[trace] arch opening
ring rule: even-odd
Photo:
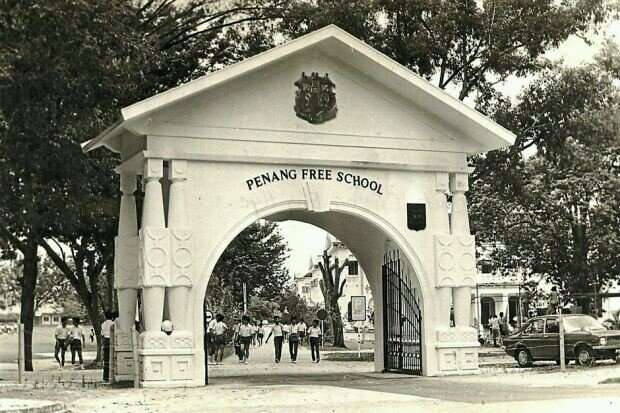
[[[315,226],[332,235],[346,246],[359,263],[371,291],[374,304],[374,370],[379,372],[384,371],[384,331],[383,320],[384,316],[383,267],[386,252],[399,251],[403,270],[420,304],[420,312],[424,313],[425,280],[422,274],[419,260],[406,241],[388,222],[368,211],[353,205],[342,205],[325,212],[314,212],[303,208],[278,205],[265,209],[242,220],[227,232],[225,239],[217,243],[218,247],[212,252],[199,280],[200,284],[196,298],[195,338],[204,338],[203,304],[205,300],[210,277],[218,260],[226,248],[238,234],[255,221],[264,219],[275,222],[297,221]],[[419,342],[423,360],[426,356],[424,342]],[[421,330],[427,329],[427,320],[422,318]],[[422,360],[422,368],[426,370],[426,363]]]

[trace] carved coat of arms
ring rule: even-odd
[[[309,76],[302,72],[301,78],[294,83],[297,88],[294,108],[297,116],[307,121],[312,124],[320,124],[335,118],[337,111],[335,90],[335,85],[330,79],[327,73],[322,77],[315,71]]]

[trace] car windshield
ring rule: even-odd
[[[593,318],[589,316],[584,316],[582,317],[568,317],[564,318],[564,327],[566,332],[582,331],[595,330],[603,330],[606,328]]]

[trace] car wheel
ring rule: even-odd
[[[592,365],[594,360],[594,356],[593,352],[589,347],[585,346],[582,346],[577,349],[576,354],[576,361],[578,365],[583,366],[590,366]]]
[[[530,354],[528,350],[526,349],[519,349],[516,354],[516,359],[518,363],[519,367],[530,367],[532,364],[532,359]]]

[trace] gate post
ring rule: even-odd
[[[478,350],[477,331],[469,325],[469,321],[471,313],[471,288],[476,285],[475,240],[470,234],[466,200],[465,193],[468,188],[468,175],[464,173],[450,174],[449,183],[453,198],[450,234],[435,234],[435,262],[436,282],[439,290],[450,289],[453,294],[445,294],[443,290],[439,295],[441,302],[452,299],[453,306],[455,326],[446,326],[444,321],[445,314],[440,314],[440,323],[436,330],[437,338],[436,347],[438,355],[438,369],[440,374],[470,374],[478,371]]]

